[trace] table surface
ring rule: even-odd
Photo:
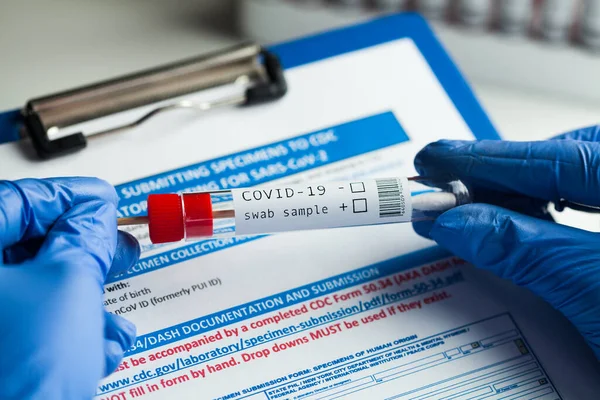
[[[41,0],[15,1],[5,0],[0,7],[0,50],[2,57],[0,80],[0,110],[22,106],[27,99],[99,80],[132,72],[214,50],[238,42],[239,38],[223,29],[227,22],[221,15],[233,6],[224,0],[217,6],[214,0],[183,0],[166,2],[159,0],[106,1],[102,2],[83,0],[76,2],[65,0],[45,1]],[[470,80],[475,92],[503,137],[508,140],[541,140],[573,128],[600,123],[597,104],[551,96],[533,92],[506,88]],[[558,221],[595,231],[600,231],[600,218],[590,218],[575,212],[568,212],[558,217]]]

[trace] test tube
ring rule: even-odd
[[[466,26],[474,28],[486,26],[490,18],[492,10],[492,2],[489,0],[459,0],[458,7],[458,16],[461,22]]]
[[[583,43],[589,47],[595,49],[600,49],[600,0],[585,0],[583,7],[581,36]]]
[[[392,178],[352,181],[265,186],[196,193],[170,194],[153,194],[148,197],[148,216],[119,219],[119,225],[149,224],[150,239],[153,244],[204,239],[215,237],[256,235],[305,230],[312,230],[432,220],[451,208],[471,202],[471,196],[467,187],[459,180],[444,180],[419,177],[406,178]]]
[[[503,0],[498,4],[500,5],[499,12],[499,26],[502,31],[512,34],[522,33],[527,30],[533,16],[533,5],[531,0]]]
[[[570,27],[572,27],[575,8],[575,0],[545,0],[542,5],[541,12],[541,34],[548,40],[554,42],[564,41],[568,38]]]

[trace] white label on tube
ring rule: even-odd
[[[406,177],[347,182],[334,182],[319,184],[304,184],[273,187],[263,187],[232,190],[237,235],[266,234],[271,233],[379,224],[411,221],[412,209],[409,186]]]

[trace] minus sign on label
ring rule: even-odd
[[[344,187],[342,186],[338,188],[340,189],[338,190],[344,190]]]
[[[299,191],[296,193],[300,194],[303,194],[303,191]]]

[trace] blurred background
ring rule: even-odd
[[[197,55],[248,39],[267,44],[363,20],[386,13],[407,10],[421,12],[429,21],[441,41],[464,74],[503,137],[512,140],[538,140],[571,129],[600,122],[600,0],[236,0],[0,0],[0,109],[21,107],[29,98]]]

